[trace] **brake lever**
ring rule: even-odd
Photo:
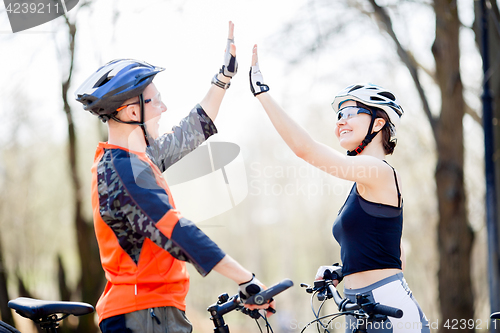
[[[249,316],[254,319],[259,319],[261,316],[258,309],[251,310],[247,308],[243,307],[240,311],[244,314],[248,315]]]
[[[314,292],[314,288],[311,286],[307,284],[303,283],[302,284],[301,282],[300,287],[306,288],[306,292],[310,294],[312,294]]]

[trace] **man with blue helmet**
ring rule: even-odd
[[[155,76],[164,69],[144,62],[128,59],[115,60],[101,67],[82,84],[75,93],[76,99],[84,105],[84,109],[97,116],[108,125],[108,142],[99,143],[92,169],[92,203],[96,236],[98,241],[102,265],[106,275],[107,285],[96,306],[101,330],[105,332],[191,332],[192,328],[184,313],[186,305],[185,299],[189,286],[189,277],[184,262],[190,262],[203,277],[213,269],[240,284],[240,294],[243,299],[265,288],[252,274],[224,252],[190,221],[183,217],[176,208],[170,191],[162,174],[167,168],[196,148],[217,131],[213,121],[216,117],[225,92],[237,70],[233,35],[234,25],[230,21],[228,41],[222,68],[212,79],[212,85],[204,99],[170,132],[160,136],[158,132],[158,121],[166,108],[156,87],[152,82]]]

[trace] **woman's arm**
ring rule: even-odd
[[[268,92],[256,96],[259,101],[262,105],[273,125],[285,142],[298,157],[307,160],[308,155],[318,143],[311,136],[307,131],[288,115],[272,97]]]
[[[370,186],[382,181],[386,181],[388,177],[392,177],[392,170],[380,159],[370,156],[347,156],[313,139],[310,134],[287,114],[271,96],[267,90],[254,92],[259,101],[262,105],[273,125],[286,143],[298,157],[328,173],[340,178],[358,182]],[[257,46],[255,45],[253,50],[251,76],[251,81],[253,76],[258,76],[259,80],[263,81],[258,64]],[[257,89],[263,85],[263,82],[251,82],[251,85]]]

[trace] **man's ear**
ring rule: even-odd
[[[121,113],[123,112],[124,113],[121,118],[125,121],[140,121],[140,107],[137,105],[130,105],[121,111],[119,112]],[[126,118],[127,118],[127,120],[123,119]]]
[[[374,122],[373,129],[374,132],[380,131],[384,126],[386,122],[383,118],[376,118]]]

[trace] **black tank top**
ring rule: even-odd
[[[401,242],[403,218],[400,193],[395,172],[393,168],[398,196],[398,207],[367,201],[359,195],[355,182],[346,201],[340,210],[333,226],[333,235],[341,247],[341,258],[343,266],[343,276],[359,272],[377,269],[395,268],[402,269],[400,242]]]

